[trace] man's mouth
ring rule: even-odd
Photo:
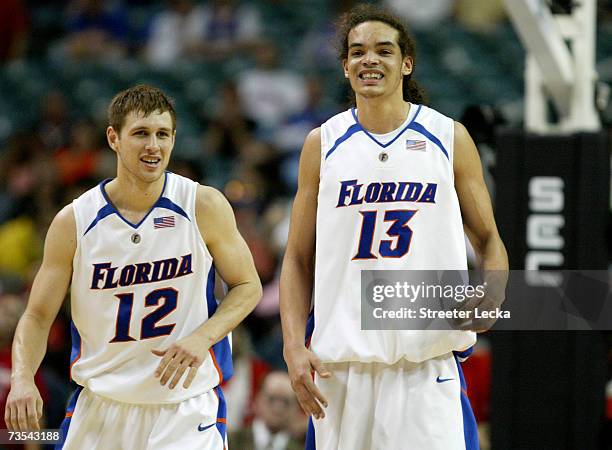
[[[378,72],[364,72],[366,73],[361,73],[359,74],[359,78],[363,80],[379,80],[385,77],[384,76],[383,74]]]
[[[145,156],[140,158],[140,161],[144,163],[148,166],[151,167],[155,167],[160,163],[161,159],[160,157],[149,156]]]

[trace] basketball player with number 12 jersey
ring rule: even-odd
[[[219,384],[232,375],[231,348],[228,334],[253,309],[261,295],[261,286],[248,248],[237,230],[231,207],[219,192],[166,170],[175,140],[176,120],[173,104],[159,89],[141,84],[118,93],[109,106],[108,144],[117,155],[117,175],[84,193],[58,213],[47,233],[43,263],[35,278],[26,312],[18,324],[13,349],[13,371],[6,413],[8,427],[16,431],[38,429],[43,404],[32,377],[44,356],[49,329],[70,285],[71,295],[72,331],[71,377],[77,386],[69,401],[58,449],[91,449],[172,450],[178,448],[221,450],[226,449],[226,405]],[[220,303],[214,298],[215,270],[220,274],[230,290]]]

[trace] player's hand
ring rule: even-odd
[[[506,282],[505,273],[494,271],[488,271],[488,281],[483,284],[485,288],[483,296],[474,295],[469,298],[463,303],[459,309],[470,312],[472,319],[465,321],[460,325],[456,327],[459,329],[473,331],[479,333],[485,332],[492,328],[498,320],[494,314],[497,310],[500,310],[505,300],[505,288]],[[491,317],[483,317],[475,318],[476,308],[482,317],[483,312],[491,313]]]
[[[498,319],[493,316],[489,318],[481,317],[476,318],[475,316],[477,308],[481,316],[483,312],[493,313],[502,303],[495,301],[491,298],[485,295],[483,298],[475,299],[473,298],[466,300],[466,304],[462,305],[458,309],[469,313],[471,318],[467,319],[460,318],[451,320],[453,328],[464,331],[470,331],[478,333],[482,333],[488,331],[494,326]]]
[[[11,389],[7,397],[5,412],[5,422],[8,430],[17,432],[32,431],[38,431],[40,428],[39,422],[43,413],[43,401],[32,377],[28,378],[22,378],[13,380],[11,384]]]
[[[183,383],[183,388],[189,388],[195,377],[198,369],[204,362],[208,349],[199,336],[191,335],[177,341],[165,350],[161,350],[151,349],[153,354],[162,358],[154,374],[156,378],[160,378],[160,383],[163,387],[170,380],[168,387],[172,390],[179,382],[188,368],[188,374]]]
[[[286,362],[292,386],[299,403],[306,414],[312,415],[315,419],[324,418],[325,415],[323,407],[327,407],[327,401],[318,388],[314,383],[312,376],[313,371],[316,371],[318,375],[324,378],[330,377],[331,373],[326,370],[317,356],[303,345],[294,347],[285,347],[284,352],[284,358]]]

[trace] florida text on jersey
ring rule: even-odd
[[[403,358],[418,362],[470,346],[476,341],[473,333],[453,331],[361,330],[360,305],[360,288],[361,270],[465,270],[467,266],[464,232],[458,198],[454,188],[453,157],[454,121],[430,108],[412,104],[407,119],[396,131],[382,135],[372,134],[362,127],[357,118],[357,110],[351,109],[335,116],[321,126],[321,158],[317,216],[314,312],[310,325],[314,329],[311,340],[312,349],[324,361],[352,361],[394,363]],[[334,316],[334,321],[324,320]]]
[[[71,295],[73,348],[71,358],[71,376],[75,382],[101,396],[129,403],[176,403],[208,391],[232,374],[230,344],[227,337],[212,348],[189,389],[169,389],[153,376],[160,359],[151,353],[151,349],[165,349],[172,343],[188,335],[216,312],[217,304],[214,294],[215,272],[212,258],[199,232],[195,212],[197,183],[166,171],[162,194],[147,215],[137,224],[129,223],[110,202],[105,190],[108,179],[73,201],[77,227],[77,249],[74,257]]]

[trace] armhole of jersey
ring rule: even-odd
[[[79,198],[72,200],[72,207],[73,211],[72,211],[75,222],[75,234],[76,232],[75,240],[76,238],[75,252],[73,258],[73,274],[74,272],[74,268],[77,261],[77,258],[80,253],[81,241],[82,236],[84,227],[81,221],[81,217],[79,215],[77,211],[77,206],[79,202]]]
[[[325,129],[326,122],[320,126],[320,156],[319,154],[320,159],[319,170],[319,180],[321,179],[323,168],[324,170],[325,157],[327,150],[326,127]]]
[[[198,237],[198,241],[203,248],[205,253],[210,259],[212,262],[213,258],[205,242],[198,225],[197,212],[197,198],[199,182],[191,181],[192,185],[191,190],[192,188],[193,193],[190,208],[192,212],[193,216],[193,226]]]
[[[450,147],[449,156],[450,162],[451,178],[453,181],[453,186],[454,184],[454,160],[455,130],[456,122],[454,119],[450,118],[451,124],[451,131],[450,142],[449,149]]]

